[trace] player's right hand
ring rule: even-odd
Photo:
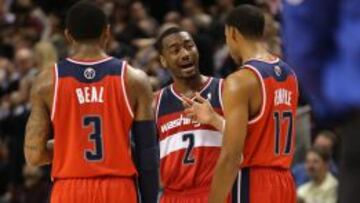
[[[183,104],[185,108],[185,115],[189,117],[195,121],[202,124],[209,124],[211,125],[213,120],[216,116],[217,113],[215,111],[211,105],[209,101],[204,98],[198,93],[196,93],[194,98],[190,99],[182,95]]]

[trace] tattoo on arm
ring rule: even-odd
[[[31,93],[31,99],[32,107],[31,112],[26,128],[24,147],[25,156],[27,161],[28,162],[33,165],[43,165],[51,162],[52,158],[52,152],[46,149],[46,145],[49,135],[51,131],[51,121],[49,111],[44,98],[44,88],[48,87],[42,84],[40,79],[34,82]]]

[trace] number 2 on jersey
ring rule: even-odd
[[[92,141],[94,145],[94,149],[85,149],[84,152],[85,159],[92,162],[97,161],[101,161],[103,158],[103,143],[102,136],[101,121],[101,117],[97,116],[85,116],[83,120],[83,128],[93,127],[91,128],[93,128],[92,132],[88,135],[88,139]]]
[[[182,141],[185,142],[188,140],[189,140],[189,143],[187,148],[186,149],[185,154],[183,160],[183,164],[191,164],[195,163],[195,160],[192,155],[192,151],[194,146],[194,134],[190,133],[186,134],[185,133],[182,137]]]
[[[275,153],[276,155],[280,155],[280,143],[281,137],[283,137],[284,136],[282,131],[281,130],[281,126],[284,120],[288,120],[288,125],[286,135],[284,154],[289,154],[291,151],[292,144],[293,126],[293,116],[292,112],[288,111],[284,111],[286,112],[282,112],[282,114],[278,112],[274,112],[275,128]]]

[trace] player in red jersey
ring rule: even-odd
[[[27,125],[24,149],[27,162],[32,165],[38,166],[52,163],[52,178],[54,183],[51,195],[51,203],[109,203],[122,202],[133,203],[138,202],[135,180],[138,176],[139,188],[142,202],[153,203],[157,202],[158,184],[158,146],[155,133],[155,128],[151,106],[152,96],[149,81],[144,73],[131,67],[124,61],[109,56],[105,53],[104,48],[109,39],[110,32],[105,15],[101,9],[88,2],[79,2],[67,12],[65,34],[74,51],[72,56],[56,63],[53,68],[43,71],[34,82],[31,95],[32,105],[32,111]],[[132,155],[129,135],[131,128],[134,137],[135,149]],[[46,147],[52,133],[54,137],[54,143],[53,150]]]
[[[262,37],[264,26],[264,16],[258,8],[247,5],[236,7],[227,17],[225,35],[230,52],[235,62],[243,61],[242,69],[232,74],[225,80],[223,97],[224,105],[224,113],[226,122],[222,150],[216,168],[212,184],[212,189],[209,202],[214,203],[223,202],[230,191],[235,179],[239,189],[234,202],[249,203],[296,203],[295,185],[289,169],[294,153],[295,127],[295,121],[298,96],[298,89],[296,76],[290,67],[283,61],[267,52],[263,46]],[[198,121],[207,123],[209,115],[221,123],[222,119],[215,115],[206,101],[194,103],[188,110],[189,114],[195,115]]]
[[[156,122],[160,145],[160,167],[161,181],[164,188],[164,192],[159,202],[164,203],[204,203],[208,201],[211,182],[216,162],[220,153],[220,149],[222,137],[222,133],[214,127],[207,125],[202,125],[195,122],[185,115],[182,97],[194,98],[196,92],[207,99],[216,112],[222,115],[222,104],[221,100],[222,84],[222,80],[205,76],[200,74],[198,65],[199,53],[191,36],[188,32],[176,27],[165,30],[157,40],[156,46],[159,51],[161,64],[170,71],[174,82],[170,85],[163,88],[156,97]]]

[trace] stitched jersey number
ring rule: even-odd
[[[282,112],[282,114],[278,112],[274,112],[275,128],[275,153],[276,155],[280,155],[280,136],[283,137],[283,132],[281,132],[281,124],[282,124],[284,120],[288,120],[288,126],[287,128],[285,145],[284,154],[289,154],[291,151],[292,144],[293,126],[293,119],[292,112],[286,111],[284,112]]]
[[[85,149],[84,151],[85,159],[89,161],[99,161],[103,159],[103,148],[101,126],[101,118],[98,116],[86,116],[83,120],[83,127],[86,128],[90,126],[93,128],[92,132],[88,135],[88,139],[93,142],[95,148],[91,149]]]
[[[182,137],[183,142],[187,142],[187,139],[189,143],[187,148],[186,149],[185,154],[183,160],[183,164],[191,164],[195,162],[195,160],[192,155],[192,151],[194,146],[194,134],[190,133],[188,134],[184,134]]]

